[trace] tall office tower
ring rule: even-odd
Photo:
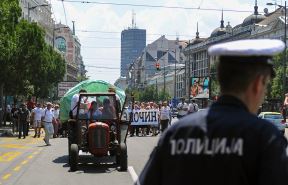
[[[134,62],[141,54],[142,50],[145,48],[146,44],[146,30],[144,29],[138,29],[136,26],[135,15],[136,15],[133,10],[132,13],[132,24],[131,28],[126,29],[121,32],[121,76],[124,77],[127,75],[127,72],[130,64]]]
[[[140,56],[143,49],[145,48],[146,44],[146,29],[129,28],[124,30],[121,33],[121,76],[126,76],[126,74],[128,70],[129,64],[130,64]]]

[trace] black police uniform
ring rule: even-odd
[[[28,135],[29,127],[27,120],[27,119],[29,115],[30,114],[28,109],[26,109],[20,108],[18,112],[19,121],[18,132],[19,130],[18,138],[21,138],[22,136],[22,131],[23,133],[23,138]]]
[[[236,98],[231,96],[222,96],[209,109],[192,114],[184,118],[167,130],[152,153],[150,158],[139,178],[136,184],[147,185],[180,185],[184,184],[207,185],[288,185],[288,172],[287,141],[277,128],[267,121],[258,118],[254,115],[250,113],[244,104]]]

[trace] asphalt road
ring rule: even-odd
[[[7,138],[0,138],[0,185],[9,184],[14,185],[29,185],[33,184],[42,185],[83,185],[90,184],[109,185],[113,184],[122,185],[132,185],[136,177],[140,173],[148,159],[151,152],[159,139],[159,135],[157,136],[152,136],[128,137],[127,141],[128,147],[128,168],[127,172],[119,172],[111,160],[105,161],[105,164],[79,164],[79,170],[75,172],[70,172],[69,169],[67,151],[67,138],[58,138],[50,140],[51,146],[47,146],[44,144],[43,137],[34,139],[31,135],[25,138],[27,139]]]
[[[116,166],[110,161],[106,161],[106,164],[91,164],[93,163],[79,165],[79,170],[75,172],[70,172],[69,169],[67,151],[67,138],[60,138],[52,139],[51,142],[52,146],[44,146],[43,138],[35,139],[30,136],[26,139],[6,138],[0,138],[0,185],[8,184],[9,185],[35,185],[87,185],[93,184],[106,185],[111,185],[115,184],[120,185],[126,185],[133,184],[133,178],[135,179],[140,173],[148,159],[151,152],[158,141],[159,136],[154,137],[150,136],[136,137],[129,137],[127,141],[128,145],[128,164],[129,168],[127,172],[121,172],[117,171]],[[286,129],[286,137],[288,137],[288,133]]]

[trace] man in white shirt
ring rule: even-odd
[[[44,124],[45,135],[44,139],[43,139],[47,146],[50,146],[51,144],[49,142],[50,137],[54,134],[54,130],[52,122],[55,121],[54,114],[52,110],[52,105],[49,101],[47,104],[47,108],[43,111],[42,116],[42,120]]]
[[[184,99],[182,96],[181,101],[177,106],[178,113],[177,118],[179,119],[187,115],[188,114],[188,110],[189,106],[188,105],[185,101],[185,97]]]
[[[33,110],[32,108],[32,116],[31,114],[32,119],[30,120],[33,120],[33,125],[35,132],[34,138],[36,138],[38,135],[38,139],[40,137],[41,127],[41,120],[43,109],[41,108],[41,104],[39,103],[38,102],[36,106]]]
[[[169,121],[170,117],[170,108],[171,107],[167,106],[167,101],[164,101],[160,110],[160,118],[161,132],[163,133],[164,131],[168,126]]]
[[[199,108],[197,103],[196,103],[195,99],[192,99],[192,101],[189,105],[189,109],[188,112],[189,114],[193,113],[198,112]]]
[[[78,94],[73,95],[72,99],[71,100],[71,105],[70,110],[71,110],[73,114],[73,118],[75,118],[77,113],[77,108],[79,99],[79,95],[80,93],[84,93],[88,92],[84,89],[81,89]],[[84,99],[83,102],[82,102],[82,100],[81,99],[81,103],[82,103],[84,103]]]

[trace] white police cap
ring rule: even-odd
[[[256,56],[262,57],[260,56],[270,57],[283,51],[285,47],[285,45],[281,40],[269,39],[253,39],[249,40],[241,40],[229,42],[218,44],[211,46],[208,50],[208,54],[211,56],[229,56],[234,57],[232,56],[245,57],[258,57]]]

